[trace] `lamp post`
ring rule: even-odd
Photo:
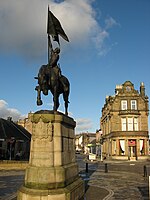
[[[14,153],[15,149],[15,145],[16,141],[14,137],[11,137],[11,138],[8,143],[9,156],[9,160],[12,160],[12,157],[15,156],[11,154]]]
[[[102,130],[100,129],[98,130],[100,139],[99,142],[100,140],[100,160],[103,161],[103,142],[104,142]]]
[[[104,143],[103,138],[100,139],[101,151],[101,161],[103,161],[103,141]]]

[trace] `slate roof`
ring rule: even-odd
[[[2,118],[0,118],[0,139],[11,139],[9,138],[13,137],[17,140],[22,140],[27,141],[31,140],[31,135],[26,129],[19,125],[15,123],[11,120],[6,120]]]

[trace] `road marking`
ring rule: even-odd
[[[110,189],[106,187],[99,186],[91,183],[87,184],[92,186],[101,188],[106,190],[110,193],[105,197],[104,196],[103,200],[109,200],[114,194],[114,192]]]

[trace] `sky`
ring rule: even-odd
[[[60,37],[60,48],[61,50],[59,63],[63,74],[69,79],[71,87],[69,99],[69,116],[73,118],[77,123],[75,133],[88,132],[94,132],[100,128],[100,124],[101,110],[104,105],[106,95],[114,95],[116,85],[120,85],[129,80],[133,83],[136,90],[140,89],[140,82],[144,82],[147,95],[150,97],[150,83],[149,79],[150,65],[150,0],[64,0],[0,0],[0,92],[0,117],[5,118],[11,116],[14,121],[26,117],[29,112],[35,112],[38,110],[53,110],[53,104],[51,92],[47,97],[42,94],[43,106],[36,106],[36,99],[37,95],[35,89],[37,82],[34,78],[38,73],[39,69],[43,64],[47,64],[48,55],[47,50],[47,10],[49,5],[51,11],[59,20],[63,28],[69,39],[68,43]],[[60,95],[60,104],[59,111],[64,112],[64,102]],[[53,46],[57,46],[57,42],[53,42]]]

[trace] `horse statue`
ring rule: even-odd
[[[53,109],[56,112],[59,106],[59,95],[62,94],[63,94],[63,98],[65,103],[65,114],[68,115],[68,105],[69,101],[68,101],[70,89],[70,85],[69,81],[65,76],[61,75],[60,69],[58,66],[52,67],[48,64],[46,65],[42,65],[40,69],[39,70],[38,77],[35,77],[35,79],[38,79],[38,86],[36,86],[35,90],[37,90],[37,106],[42,105],[41,94],[42,91],[44,95],[48,95],[48,91],[50,90],[53,96],[53,100],[54,104]]]

